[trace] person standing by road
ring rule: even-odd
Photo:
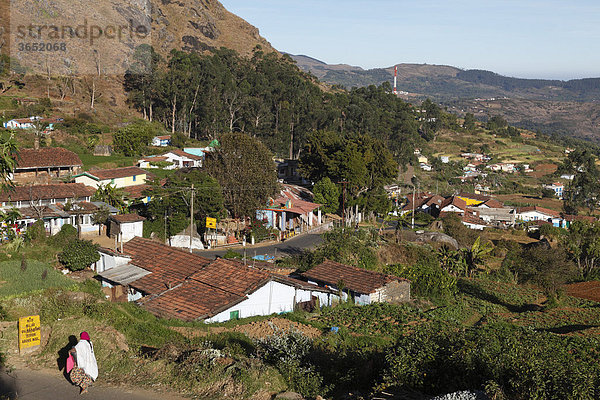
[[[70,378],[73,383],[81,388],[80,393],[81,394],[87,393],[88,387],[97,379],[98,373],[98,369],[93,347],[89,334],[85,331],[80,333],[80,341],[69,352],[74,358],[75,364],[70,373]]]

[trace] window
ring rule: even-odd
[[[136,175],[133,176],[133,180],[135,183],[136,179]]]
[[[239,318],[239,310],[235,310],[237,311],[231,311],[230,314],[230,320],[238,320]]]

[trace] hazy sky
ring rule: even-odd
[[[450,65],[467,69],[485,69],[509,76],[537,78],[567,79],[589,77],[600,77],[600,0],[370,0],[220,0],[226,8],[259,28],[262,35],[278,50],[296,54],[305,54],[332,64],[343,63],[369,68],[391,66],[397,63],[421,63]]]

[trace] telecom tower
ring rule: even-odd
[[[395,66],[394,75],[394,81],[393,94],[395,95],[399,94],[397,92],[397,65]]]

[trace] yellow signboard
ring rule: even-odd
[[[40,318],[38,314],[34,316],[23,317],[19,319],[19,350],[31,347],[38,346],[41,344],[41,337]]]
[[[211,228],[216,229],[216,226],[217,222],[216,218],[212,218],[208,217],[206,219],[206,228]]]

